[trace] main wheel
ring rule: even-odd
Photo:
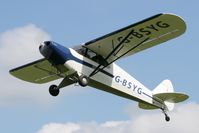
[[[89,82],[89,80],[87,76],[83,75],[81,75],[78,80],[79,85],[81,85],[83,87],[87,86]]]
[[[165,119],[168,123],[170,121],[170,117],[169,116],[165,116]]]
[[[49,88],[49,93],[53,96],[57,96],[59,94],[59,90],[56,85],[51,85]]]

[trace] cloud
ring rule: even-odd
[[[153,114],[155,113],[144,113],[140,114],[132,119],[124,121],[109,121],[102,123],[93,122],[77,123],[52,123],[44,125],[37,133],[90,133],[94,133],[92,132],[99,133],[131,133],[163,133],[173,132],[186,133],[188,132],[193,133],[198,133],[199,131],[198,122],[199,124],[199,105],[195,103],[188,103],[186,104],[182,104],[176,107],[175,111],[170,113],[171,118],[171,122],[166,122],[165,123],[163,114],[159,113]],[[135,114],[130,114],[133,115]]]
[[[37,85],[25,82],[23,82],[13,77],[9,74],[9,69],[31,62],[38,59],[42,58],[38,50],[39,44],[45,40],[49,40],[50,38],[49,34],[45,32],[45,31],[33,24],[28,25],[16,28],[0,33],[0,69],[0,79],[1,83],[0,92],[0,106],[5,105],[13,104],[17,103],[21,103],[29,101],[29,103],[35,102],[42,103],[40,104],[45,103],[49,100],[50,100],[49,95],[47,91],[47,89],[40,89],[45,87],[48,88],[47,85]]]
[[[41,28],[33,24],[29,24],[24,26],[8,30],[0,34],[0,80],[1,84],[0,91],[0,107],[5,106],[16,105],[20,104],[27,105],[31,105],[35,104],[45,108],[47,106],[59,101],[63,95],[67,95],[76,94],[77,91],[82,91],[78,88],[74,89],[68,89],[67,93],[64,93],[55,98],[49,95],[48,90],[49,85],[54,84],[59,84],[61,79],[45,84],[34,84],[22,81],[14,77],[9,74],[9,70],[16,67],[26,64],[39,59],[43,58],[39,51],[39,47],[40,43],[46,40],[50,40],[50,35]],[[68,87],[71,88],[72,86]]]
[[[38,133],[71,133],[80,129],[79,125],[73,123],[59,124],[55,123],[51,123],[49,124],[48,124],[44,126],[43,127]]]
[[[50,36],[44,31],[40,28],[34,25],[35,24],[30,24],[25,26],[12,29],[0,34],[0,61],[2,62],[1,66],[10,67],[10,66],[14,66],[17,64],[27,63],[27,61],[31,61],[35,59],[41,58],[41,56],[39,52],[38,51],[39,44],[45,40],[49,40],[50,38]]]

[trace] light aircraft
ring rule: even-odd
[[[53,96],[57,96],[63,87],[78,83],[82,87],[89,86],[138,102],[138,106],[143,109],[161,109],[165,116],[165,120],[169,121],[168,111],[173,110],[175,103],[181,102],[187,99],[188,95],[181,93],[174,92],[172,84],[170,80],[163,80],[154,90],[150,90],[129,74],[117,65],[114,62],[120,59],[137,53],[149,48],[174,38],[184,33],[186,29],[186,25],[183,19],[173,14],[158,14],[137,23],[131,25],[93,40],[73,48],[67,48],[53,41],[44,41],[39,47],[40,52],[44,57],[44,58],[11,70],[10,69],[10,74],[22,80],[39,84],[46,83],[61,78],[63,79],[59,85],[51,85],[49,88],[49,93]]]

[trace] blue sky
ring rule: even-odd
[[[84,127],[82,123],[86,123],[86,127],[102,127],[103,123],[112,121],[117,122],[125,122],[137,120],[137,116],[148,114],[148,112],[142,111],[136,108],[136,103],[132,101],[88,87],[83,88],[71,86],[62,90],[60,96],[55,98],[48,95],[48,87],[51,83],[44,85],[36,85],[24,82],[11,77],[8,73],[9,69],[35,60],[41,58],[38,48],[40,42],[49,39],[62,44],[67,47],[71,47],[96,38],[103,35],[159,13],[173,13],[183,17],[187,25],[187,31],[180,37],[167,42],[163,44],[119,61],[117,63],[128,72],[145,85],[152,90],[164,79],[170,79],[173,83],[175,90],[189,94],[190,98],[185,104],[178,108],[188,107],[193,108],[188,104],[192,103],[198,110],[199,98],[198,84],[199,52],[198,37],[199,33],[198,26],[199,21],[198,14],[199,9],[198,6],[199,2],[192,0],[186,2],[180,1],[163,1],[155,0],[151,1],[145,0],[134,1],[130,0],[121,1],[111,0],[86,0],[82,1],[74,0],[70,0],[66,1],[62,0],[54,1],[40,0],[30,1],[20,0],[16,1],[6,0],[1,0],[0,9],[0,47],[1,75],[0,80],[1,84],[0,93],[0,132],[23,132],[34,133],[39,132],[44,133],[41,129],[50,123],[70,123],[78,125],[82,128]],[[64,127],[71,127],[70,124]],[[54,83],[59,83],[59,80]]]

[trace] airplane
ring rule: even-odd
[[[22,80],[33,83],[41,84],[62,78],[60,85],[51,85],[49,88],[49,93],[53,96],[57,96],[59,93],[61,88],[74,84],[78,84],[83,87],[89,86],[138,102],[139,108],[148,110],[157,109],[162,110],[166,121],[170,121],[170,117],[168,116],[168,112],[174,109],[174,104],[188,99],[189,95],[179,92],[175,92],[171,81],[167,79],[162,81],[154,90],[150,90],[137,80],[116,64],[114,62],[120,59],[137,53],[149,48],[177,37],[184,33],[186,29],[186,25],[183,19],[177,15],[166,13],[162,13],[156,15],[108,34],[72,48],[65,47],[53,41],[44,41],[39,47],[40,53],[45,57],[35,61],[13,69],[9,71],[11,75]]]

